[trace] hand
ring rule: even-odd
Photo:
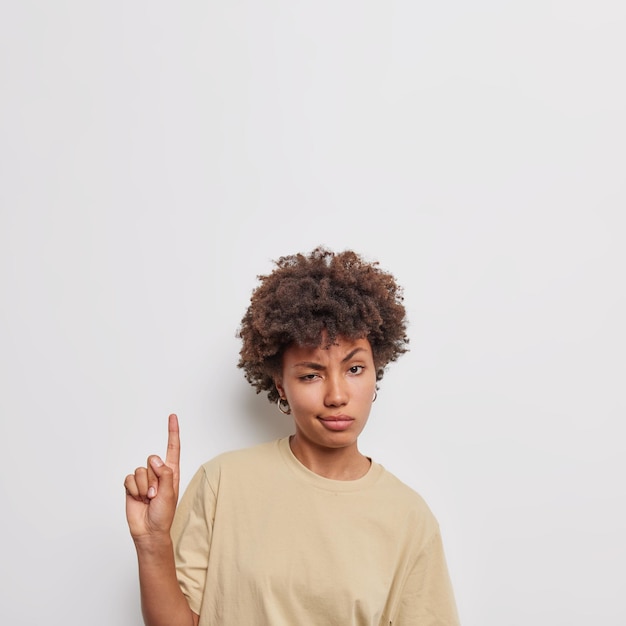
[[[136,540],[161,535],[169,535],[178,499],[180,475],[179,471],[180,449],[179,429],[177,415],[171,414],[168,423],[168,441],[165,462],[155,454],[148,457],[147,466],[137,468],[134,473],[127,476],[124,482],[126,490],[126,515],[132,537]]]

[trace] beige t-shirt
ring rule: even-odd
[[[361,479],[350,481],[328,480],[308,470],[293,456],[286,438],[243,450],[225,453],[203,465],[191,480],[179,504],[172,530],[179,582],[192,610],[200,615],[200,626],[455,626],[459,624],[437,522],[421,497],[375,462]]]

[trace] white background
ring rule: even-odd
[[[0,624],[139,626],[136,560],[124,517],[122,479],[152,452],[164,452],[168,412],[180,414],[183,442],[183,482],[213,454],[272,438],[289,430],[278,411],[249,387],[236,367],[239,346],[235,333],[257,279],[276,257],[325,244],[336,250],[353,248],[393,272],[405,288],[412,350],[388,369],[361,448],[423,494],[441,523],[463,626],[625,626],[626,501],[624,449],[626,319],[624,230],[626,153],[625,4],[617,1],[553,0],[506,2],[239,1],[235,2],[3,1],[0,10],[0,283],[1,547]]]

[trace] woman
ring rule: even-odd
[[[201,467],[190,482],[177,508],[179,473],[179,437],[177,417],[171,414],[166,460],[153,456],[125,480],[128,524],[137,549],[143,614],[148,626],[265,626],[451,626],[459,624],[436,519],[418,494],[358,450],[358,438],[366,423],[385,367],[407,350],[406,322],[401,290],[393,276],[349,250],[338,254],[319,247],[309,254],[280,257],[273,272],[260,278],[238,332],[242,342],[239,364],[248,381],[294,420],[293,436],[218,456]]]

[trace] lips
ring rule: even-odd
[[[318,419],[326,429],[334,431],[341,431],[345,430],[351,426],[355,419],[346,415],[336,415],[338,416],[319,417]]]

